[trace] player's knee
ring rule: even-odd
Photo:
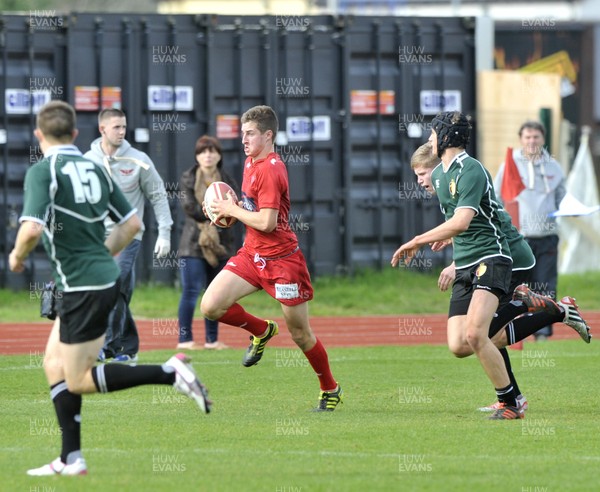
[[[476,351],[480,348],[487,337],[482,337],[480,333],[476,330],[468,330],[466,335],[466,339],[468,344],[472,349],[472,350]]]
[[[221,317],[223,314],[219,313],[217,307],[215,303],[211,302],[211,300],[206,298],[206,296],[202,298],[200,305],[200,309],[204,317],[211,320],[215,320]]]
[[[60,358],[56,357],[46,354],[43,360],[43,369],[49,380],[57,380],[63,378],[63,367]]]
[[[305,333],[301,331],[293,331],[295,332],[291,332],[291,337],[294,342],[296,345],[301,346],[306,344],[309,340],[308,334]]]
[[[66,381],[68,391],[75,394],[82,394],[86,392],[86,389],[83,378],[67,378]]]
[[[467,346],[461,343],[453,342],[449,342],[448,347],[451,352],[455,357],[459,358],[463,358],[468,356],[472,354],[472,350]]]
[[[301,350],[305,352],[314,346],[316,340],[313,334],[310,329],[295,329],[291,328],[289,329],[291,337],[294,342]]]

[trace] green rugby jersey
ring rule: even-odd
[[[43,244],[52,264],[54,277],[59,289],[67,292],[104,289],[113,286],[120,273],[117,264],[104,244],[105,238],[104,220],[108,215],[117,223],[124,222],[135,213],[119,188],[114,183],[104,168],[84,158],[79,150],[74,145],[62,145],[49,148],[43,159],[28,169],[25,179],[24,192],[24,207],[20,222],[31,221],[44,226]]]
[[[443,168],[443,164],[439,164],[432,172],[431,178],[439,200],[441,209],[447,221],[453,217],[456,209],[461,208],[472,208],[476,213],[467,229],[453,238],[454,260],[457,269],[471,266],[486,258],[497,256],[512,258],[506,236],[502,231],[502,223],[499,213],[501,206],[495,196],[493,184],[490,174],[481,163],[463,151],[455,157],[446,172]]]
[[[503,207],[499,211],[500,219],[502,223],[501,229],[504,233],[506,235],[513,263],[512,270],[526,270],[534,267],[536,263],[536,260],[531,248],[523,236],[513,224],[510,216]]]

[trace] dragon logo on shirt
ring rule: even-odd
[[[454,179],[452,179],[449,184],[449,190],[450,194],[454,199],[456,192],[456,183]]]

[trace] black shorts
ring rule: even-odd
[[[529,283],[531,279],[533,268],[525,270],[513,270],[512,272],[510,284],[509,291],[506,295],[502,296],[500,299],[499,309],[505,306],[512,300],[512,296],[514,291],[518,285],[525,283]]]
[[[102,290],[92,290],[76,292],[62,292],[62,295],[57,297],[56,310],[60,319],[60,342],[67,344],[81,343],[97,339],[107,331],[109,315],[117,301],[119,293],[119,280],[113,286]]]
[[[493,257],[484,260],[470,267],[456,270],[456,276],[453,284],[448,317],[468,314],[467,313],[474,289],[483,289],[497,296],[500,302],[504,299],[510,300],[509,296],[513,294],[510,288],[512,273],[512,261],[504,257]]]

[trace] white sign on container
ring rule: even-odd
[[[317,116],[311,117],[298,116],[296,117],[288,117],[286,120],[286,132],[288,141],[310,141],[311,139],[315,141],[327,141],[331,139],[331,118],[328,116]]]
[[[189,86],[182,86],[150,85],[148,88],[148,109],[152,111],[169,111],[173,110],[182,111],[193,111],[193,87]]]

